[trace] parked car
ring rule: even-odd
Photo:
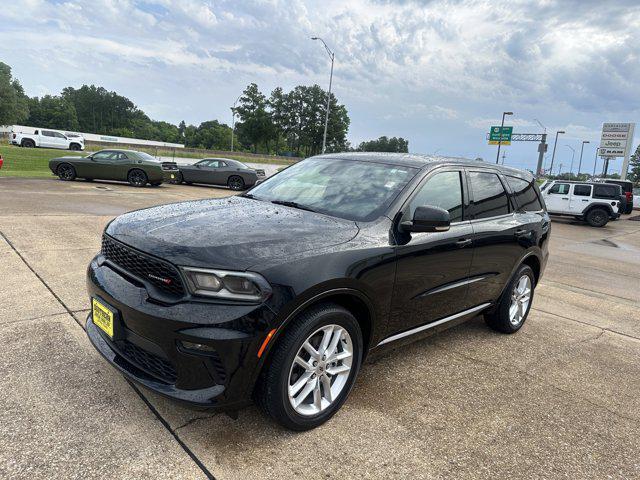
[[[32,134],[20,133],[11,133],[11,143],[22,147],[29,148],[41,147],[44,148],[53,148],[78,151],[85,149],[83,136],[69,137],[59,132],[43,129],[37,130]]]
[[[89,263],[87,284],[92,306],[85,329],[92,344],[125,377],[170,398],[199,406],[236,411],[254,398],[263,410],[284,426],[298,431],[316,427],[329,419],[347,399],[363,360],[371,354],[383,352],[483,313],[491,329],[512,334],[522,327],[530,310],[534,291],[547,263],[550,222],[533,176],[526,171],[460,159],[402,154],[349,153],[317,156],[298,162],[241,195],[160,206],[122,215],[105,227],[101,252]]]
[[[192,165],[179,165],[179,175],[175,183],[179,183],[194,184],[192,183],[215,185],[225,185],[234,190],[244,190],[251,187],[265,178],[265,171],[261,169],[255,170],[236,160],[223,158],[206,158]]]
[[[633,208],[640,209],[640,188],[637,187],[633,189],[634,196],[633,199]]]
[[[89,181],[96,179],[128,181],[131,186],[142,187],[149,183],[153,186],[158,186],[166,180],[171,180],[178,172],[177,165],[173,162],[161,162],[149,154],[140,151],[107,149],[99,151],[85,157],[70,156],[51,159],[49,163],[50,170],[62,180],[71,181],[79,177]]]
[[[608,179],[604,179],[597,179],[594,181],[601,183],[606,183],[613,184],[621,186],[625,199],[624,197],[623,207],[620,212],[622,214],[629,214],[633,212],[634,201],[633,182],[625,180]]]
[[[596,227],[604,227],[610,220],[618,219],[621,201],[624,197],[620,186],[606,183],[588,182],[576,182],[560,180],[546,181],[542,188],[543,197],[549,214],[561,216],[572,216],[581,221],[585,221],[590,225]]]

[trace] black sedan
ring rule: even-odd
[[[180,165],[178,177],[175,183],[185,183],[189,185],[194,183],[216,185],[225,185],[234,190],[244,190],[251,187],[265,178],[265,171],[260,169],[255,170],[236,160],[223,158],[210,158],[199,161],[192,165]]]

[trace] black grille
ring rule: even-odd
[[[179,272],[174,266],[139,252],[134,249],[119,242],[106,235],[103,235],[102,242],[102,254],[110,261],[118,266],[143,280],[151,283],[159,290],[174,296],[182,296],[185,292],[184,287]]]
[[[148,373],[170,384],[174,384],[176,380],[176,370],[169,362],[141,348],[130,342],[125,340],[122,345],[121,352],[126,359]]]

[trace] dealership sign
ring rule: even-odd
[[[620,157],[624,157],[621,175],[621,179],[626,179],[633,141],[635,125],[634,123],[603,123],[600,146],[597,153],[601,156],[608,159]]]
[[[602,129],[601,140],[600,144],[599,155],[605,157],[627,157],[630,149],[633,137],[634,124],[630,123],[604,123]]]

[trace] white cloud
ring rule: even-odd
[[[601,3],[590,0],[556,0],[495,2],[476,0],[443,1],[327,0],[320,2],[298,0],[212,1],[182,0],[68,0],[64,3],[44,0],[15,0],[0,8],[0,60],[9,63],[31,94],[41,93],[48,84],[52,93],[69,84],[97,83],[131,97],[140,107],[167,114],[166,120],[196,122],[215,117],[225,119],[231,99],[253,80],[267,92],[277,84],[289,89],[299,83],[328,84],[328,59],[320,44],[309,39],[313,35],[321,35],[336,52],[334,91],[350,110],[354,137],[363,138],[405,131],[414,149],[432,151],[436,144],[456,144],[456,154],[476,155],[484,140],[481,135],[505,109],[515,111],[514,126],[539,129],[534,117],[549,125],[564,125],[582,135],[593,135],[603,121],[637,118],[640,111],[640,27],[640,4],[633,0],[608,1],[605,15]],[[465,134],[445,142],[453,124]]]

